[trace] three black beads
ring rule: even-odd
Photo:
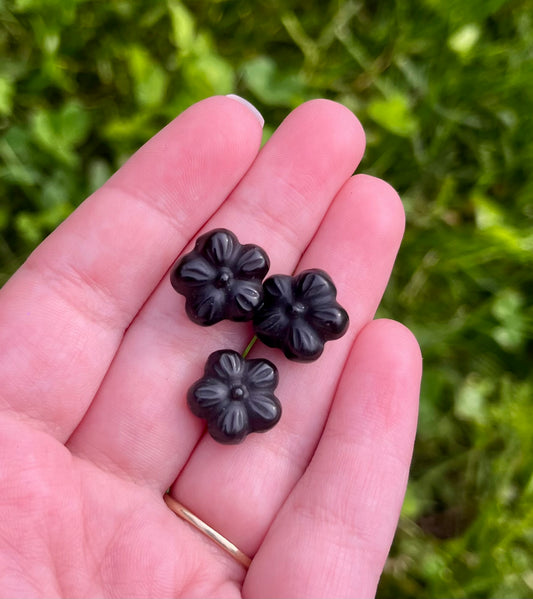
[[[265,280],[263,285],[264,293],[263,304],[254,315],[254,329],[257,336],[262,342],[271,347],[280,348],[288,359],[304,362],[315,361],[322,353],[326,341],[340,338],[348,329],[349,319],[346,311],[336,300],[336,288],[328,274],[320,269],[311,269],[302,272],[296,276],[282,275],[274,275]]]
[[[254,331],[258,338],[268,346],[281,349],[288,359],[304,362],[314,361],[322,354],[325,342],[340,338],[348,328],[349,320],[347,312],[336,300],[337,291],[329,275],[320,269],[310,269],[295,275],[274,275],[262,282],[270,266],[269,258],[261,247],[251,244],[241,245],[235,235],[227,229],[216,229],[199,237],[193,250],[181,258],[171,272],[171,282],[174,289],[186,297],[186,312],[192,321],[203,326],[212,325],[224,319],[239,321],[253,320]],[[238,444],[251,432],[263,432],[272,428],[281,418],[281,405],[274,393],[278,383],[278,373],[274,364],[264,359],[246,359],[234,350],[225,349],[213,352],[206,362],[203,376],[189,388],[187,402],[193,414],[206,420],[208,432],[217,441],[224,444]]]
[[[193,250],[181,258],[171,272],[171,283],[175,290],[186,297],[186,312],[192,321],[203,326],[212,325],[224,319],[235,321],[250,321],[263,301],[262,281],[268,271],[270,264],[267,254],[259,247],[253,244],[241,245],[234,234],[226,229],[216,229],[199,237]]]
[[[263,359],[245,359],[238,352],[231,350],[219,350],[210,355],[205,366],[204,376],[193,384],[188,391],[187,402],[193,414],[207,421],[208,432],[217,441],[224,444],[238,444],[251,432],[263,432],[272,428],[281,418],[281,404],[273,392],[278,383],[278,373],[276,367],[270,361]]]

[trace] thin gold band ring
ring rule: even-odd
[[[189,523],[203,534],[212,540],[243,566],[247,569],[251,563],[251,559],[228,540],[196,516],[184,506],[166,493],[164,499],[168,507],[179,517]]]

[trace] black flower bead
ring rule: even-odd
[[[180,259],[171,273],[171,283],[175,290],[186,297],[186,311],[190,319],[196,323],[205,326],[214,324],[224,319],[239,321],[251,320],[256,309],[261,305],[263,296],[262,281],[270,266],[269,260],[264,250],[253,244],[241,245],[233,233],[225,229],[216,229],[201,236],[197,239],[194,250]]]
[[[264,281],[264,302],[254,317],[254,329],[258,338],[268,346],[282,349],[287,358],[298,361],[309,362],[317,359],[322,353],[326,341],[340,338],[346,332],[349,320],[347,312],[336,302],[336,289],[328,273],[318,269],[309,269],[294,277],[287,275],[274,275]]]
[[[210,354],[205,367],[204,377],[195,382],[188,391],[187,402],[194,415],[207,420],[208,431],[215,440],[224,444],[238,444],[251,432],[263,432],[270,429],[279,421],[281,414],[281,404],[273,393],[278,383],[278,373],[276,367],[270,361],[263,359],[245,359],[234,350],[220,350]]]

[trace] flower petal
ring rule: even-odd
[[[284,302],[288,304],[292,302],[293,295],[292,288],[292,277],[289,275],[273,275],[265,280],[263,285],[265,294],[265,296],[276,298],[283,298]]]
[[[203,326],[208,326],[217,323],[225,317],[226,295],[223,290],[219,290],[209,284],[199,290],[198,293],[187,296],[186,309],[188,315],[193,321]]]
[[[249,277],[258,278],[262,280],[268,271],[270,264],[268,257],[262,248],[252,244],[243,245],[235,267],[236,275],[243,274]]]
[[[285,338],[288,330],[289,323],[289,319],[284,310],[278,307],[266,308],[259,311],[254,318],[254,330],[258,336],[270,337],[273,339],[281,340]]]
[[[279,378],[277,369],[274,364],[267,360],[263,359],[249,359],[247,362],[248,369],[247,374],[247,382],[249,387],[253,389],[257,388],[274,390],[273,389],[277,386]]]
[[[331,304],[322,306],[310,313],[309,318],[315,328],[322,338],[329,340],[340,338],[345,332],[348,326],[349,318],[347,313],[336,301]]]
[[[298,298],[307,304],[315,304],[327,303],[335,300],[336,296],[336,289],[328,274],[318,269],[310,269],[299,274],[297,278],[297,292]]]
[[[303,361],[312,361],[318,358],[323,351],[324,344],[312,327],[304,321],[300,319],[291,326],[289,335],[287,345],[284,349],[285,354],[288,358]]]
[[[228,402],[228,388],[223,382],[218,379],[208,377],[204,377],[196,382],[189,390],[187,398],[188,404],[193,414],[202,418],[212,417],[216,417]]]
[[[235,305],[235,313],[231,313],[232,319],[250,320],[253,316],[256,310],[262,304],[263,296],[262,287],[260,283],[254,283],[250,281],[235,281],[233,284],[232,289]]]
[[[206,284],[214,280],[216,276],[216,270],[204,257],[189,254],[182,259],[173,271],[171,277],[171,281],[174,288],[184,294],[189,286],[197,286]]]
[[[218,441],[225,443],[238,443],[243,440],[249,431],[249,425],[248,416],[244,406],[241,402],[233,401],[228,404],[226,409],[220,414],[216,421],[211,421],[208,428],[211,435]]]
[[[234,383],[242,377],[245,369],[244,360],[238,352],[231,350],[221,350],[211,354],[208,360],[206,372],[211,372],[223,381]]]
[[[234,234],[225,229],[217,229],[210,234],[206,239],[203,245],[202,253],[215,265],[218,266],[229,265],[232,260],[234,249],[240,246]]]
[[[273,427],[280,419],[282,410],[280,402],[274,395],[266,393],[255,393],[248,399],[249,415],[248,413],[251,429],[256,432],[265,431]]]

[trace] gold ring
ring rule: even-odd
[[[241,551],[232,543],[192,513],[184,506],[166,493],[164,499],[168,507],[179,517],[189,523],[206,536],[211,539],[243,566],[247,569],[251,563],[251,559]]]

